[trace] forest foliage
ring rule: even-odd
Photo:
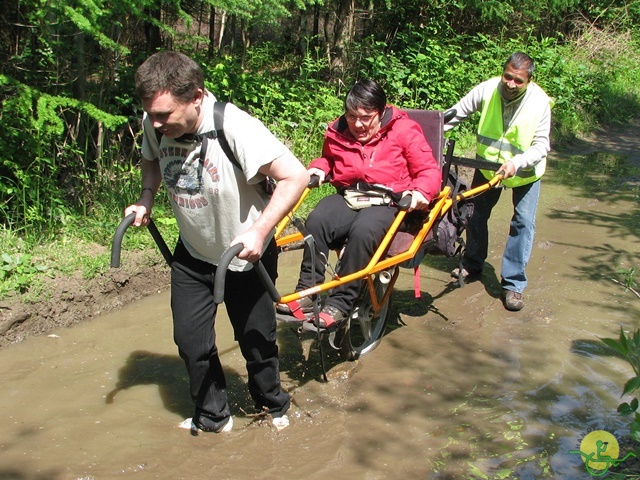
[[[500,73],[502,63],[511,52],[522,49],[537,61],[536,80],[555,101],[552,138],[555,145],[604,123],[621,123],[638,113],[638,93],[640,0],[591,1],[587,0],[485,0],[197,0],[192,2],[148,0],[99,0],[44,2],[37,0],[8,0],[0,17],[0,228],[0,249],[6,254],[28,253],[33,246],[68,234],[81,235],[85,240],[107,244],[125,206],[138,198],[140,185],[138,172],[141,109],[132,86],[136,67],[152,52],[169,48],[189,54],[204,67],[208,87],[219,99],[231,101],[261,119],[305,164],[318,155],[327,123],[341,113],[343,95],[356,79],[370,77],[383,84],[391,102],[403,108],[447,109],[477,82]],[[170,216],[162,202],[154,211],[157,219]],[[464,127],[453,135],[465,135]]]

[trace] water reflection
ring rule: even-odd
[[[278,331],[283,385],[293,394],[292,426],[280,433],[254,419],[246,385],[246,370],[222,308],[217,327],[235,426],[231,434],[191,436],[176,425],[193,412],[186,373],[172,341],[169,301],[166,293],[70,329],[57,331],[58,338],[38,337],[0,351],[0,379],[4,388],[0,401],[0,478],[30,480],[138,478],[303,478],[307,479],[460,478],[578,479],[590,478],[580,457],[570,453],[590,429],[605,429],[623,437],[628,433],[627,421],[615,413],[623,386],[632,373],[624,362],[602,346],[598,338],[616,336],[620,326],[636,329],[640,302],[609,279],[623,263],[639,265],[637,207],[629,191],[612,202],[568,197],[566,186],[546,182],[541,199],[536,244],[529,269],[531,280],[523,312],[507,312],[500,303],[499,264],[503,245],[494,241],[483,277],[461,289],[451,282],[448,272],[457,265],[450,259],[432,258],[421,268],[422,298],[414,299],[412,271],[402,271],[393,298],[392,323],[378,349],[357,362],[345,362],[326,344],[322,352],[314,335],[299,335],[285,324]],[[296,280],[299,257],[282,260],[280,284],[285,289]],[[507,197],[496,209],[497,236],[511,207]],[[329,371],[329,382],[322,381],[321,354]]]

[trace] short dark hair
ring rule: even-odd
[[[535,64],[532,58],[528,55],[522,52],[514,52],[509,56],[507,60],[504,64],[503,69],[510,65],[517,69],[526,69],[528,73],[529,79],[532,77],[535,69]]]
[[[204,75],[199,65],[189,57],[179,52],[163,51],[152,55],[140,65],[136,72],[135,81],[136,92],[142,100],[153,98],[159,92],[169,92],[178,102],[187,103],[193,99],[198,89],[204,90]]]
[[[369,79],[365,79],[357,82],[353,85],[347,94],[344,103],[345,111],[354,111],[360,108],[367,110],[377,110],[381,116],[386,108],[386,94],[380,85],[374,81]]]

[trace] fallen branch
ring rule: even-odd
[[[611,279],[613,282],[622,286],[629,290],[639,298],[640,298],[640,293],[633,288],[624,283],[619,281],[615,279]]]

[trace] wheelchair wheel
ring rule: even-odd
[[[384,333],[389,315],[391,300],[391,295],[376,315],[366,282],[363,282],[360,295],[352,311],[349,319],[341,330],[335,333],[336,337],[334,341],[342,357],[347,360],[354,360],[374,350],[380,342]],[[377,298],[381,300],[388,288],[393,288],[393,282],[380,280],[380,276],[377,273],[374,282]],[[388,271],[392,279],[397,266]]]

